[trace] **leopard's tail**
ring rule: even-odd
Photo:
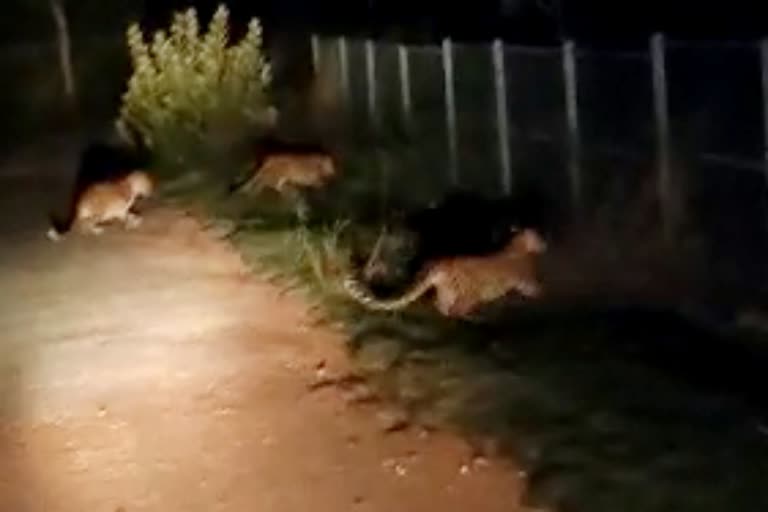
[[[372,295],[365,285],[355,277],[349,276],[344,279],[343,286],[348,295],[353,299],[362,305],[372,310],[387,311],[395,311],[403,309],[420,298],[433,287],[432,276],[428,272],[423,278],[418,281],[400,297],[389,299],[379,299]]]
[[[255,176],[251,175],[245,175],[235,180],[228,185],[227,191],[229,194],[233,194],[237,192],[242,191],[249,189],[253,186],[255,180]]]
[[[52,212],[49,213],[50,226],[46,234],[47,238],[52,241],[59,241],[73,228],[76,218],[77,203],[79,199],[79,195],[75,195],[75,197],[71,198],[65,215],[59,216]]]

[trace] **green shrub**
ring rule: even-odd
[[[148,43],[138,24],[131,25],[126,32],[133,72],[123,96],[118,129],[130,126],[142,137],[144,143],[158,156],[176,164],[188,165],[193,156],[201,156],[200,151],[217,153],[245,140],[259,128],[274,122],[276,111],[270,106],[269,89],[271,81],[271,68],[262,51],[262,32],[259,20],[255,18],[250,21],[247,32],[237,44],[229,44],[229,12],[225,5],[220,5],[213,16],[205,34],[200,33],[196,10],[192,8],[174,14],[169,32],[159,29]]]

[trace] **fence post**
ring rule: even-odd
[[[459,181],[458,154],[457,139],[457,126],[454,83],[453,48],[451,38],[444,38],[442,44],[442,50],[444,77],[446,115],[449,156],[449,166],[451,185],[457,185]]]
[[[763,120],[764,154],[763,160],[764,162],[764,171],[766,181],[768,185],[768,39],[763,39],[760,44],[761,67],[762,77]]]
[[[571,188],[571,195],[572,205],[576,212],[581,212],[582,203],[581,149],[578,109],[578,89],[576,59],[574,41],[566,40],[562,47],[562,58],[564,78],[568,155],[568,166]]]
[[[664,39],[662,34],[657,33],[652,35],[650,39],[650,48],[652,67],[654,104],[657,144],[657,163],[658,167],[657,190],[665,236],[671,238],[673,227],[673,220],[672,197],[670,193],[670,131],[669,124]]]
[[[402,112],[406,125],[410,127],[413,121],[411,90],[408,47],[402,44],[397,45],[398,52],[399,74]]]
[[[320,60],[320,56],[319,39],[317,34],[312,33],[310,37],[311,49],[312,62],[313,66],[313,70],[316,74],[319,70]]]
[[[492,47],[496,104],[496,115],[501,173],[501,180],[503,192],[507,194],[511,193],[512,185],[512,179],[510,155],[507,98],[505,69],[504,56],[504,43],[497,38],[493,43]]]
[[[375,49],[374,42],[366,38],[365,45],[366,74],[367,90],[367,103],[369,116],[374,128],[378,127],[377,97],[376,76],[376,70]]]
[[[57,41],[57,46],[59,57],[59,64],[62,75],[65,97],[69,107],[74,107],[77,100],[77,90],[73,68],[73,60],[72,47],[68,17],[62,0],[50,0],[50,6],[56,27]]]
[[[338,38],[338,50],[339,58],[340,76],[342,89],[342,93],[345,104],[348,104],[350,93],[349,71],[347,46],[345,37],[342,36]]]

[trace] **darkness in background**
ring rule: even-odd
[[[230,0],[227,4],[236,17],[260,16],[268,27],[274,30],[313,30],[318,32],[397,37],[402,39],[433,40],[449,35],[459,40],[486,40],[491,37],[501,37],[510,42],[530,44],[553,44],[565,36],[603,46],[646,45],[648,34],[660,30],[674,38],[689,39],[756,39],[768,33],[768,18],[761,15],[758,1],[735,0],[727,4],[680,0],[673,2],[635,0],[622,2],[602,0],[476,0],[471,3],[459,3],[430,1],[382,0],[355,1],[349,0],[291,0],[254,2],[247,0]],[[170,10],[186,7],[191,2],[178,0],[145,1],[146,19],[155,21],[164,19]],[[199,0],[193,3],[204,13],[213,11],[218,0]]]
[[[254,15],[260,16],[270,30],[323,32],[394,37],[413,40],[435,40],[448,34],[459,40],[486,40],[492,37],[502,37],[510,42],[525,44],[553,44],[565,36],[601,46],[645,45],[649,32],[662,31],[676,39],[754,39],[768,34],[768,18],[760,14],[760,1],[734,0],[728,3],[679,0],[673,2],[637,0],[627,1],[589,0],[476,0],[471,3],[393,0],[286,0],[274,1],[228,0],[227,4],[236,19],[245,20]],[[214,10],[220,0],[67,0],[66,4],[73,33],[82,36],[107,33],[122,30],[127,21],[141,17],[150,27],[165,23],[171,11],[193,5],[206,17]],[[49,4],[44,0],[5,0],[0,18],[0,46],[19,42],[49,40],[53,35]]]

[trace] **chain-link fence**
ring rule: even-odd
[[[340,37],[311,37],[316,70],[333,69],[337,91],[354,137],[363,134],[379,148],[395,133],[405,142],[389,153],[399,174],[390,174],[389,194],[425,202],[456,186],[493,194],[513,192],[520,183],[539,183],[567,210],[569,219],[588,217],[646,227],[663,239],[675,241],[682,229],[694,230],[705,242],[708,260],[722,267],[726,280],[756,283],[768,276],[761,263],[768,255],[768,226],[766,214],[764,102],[766,49],[757,44],[698,45],[666,41],[659,34],[650,39],[647,51],[624,52],[589,49],[567,42],[561,47],[520,47],[494,43],[415,46]]]

